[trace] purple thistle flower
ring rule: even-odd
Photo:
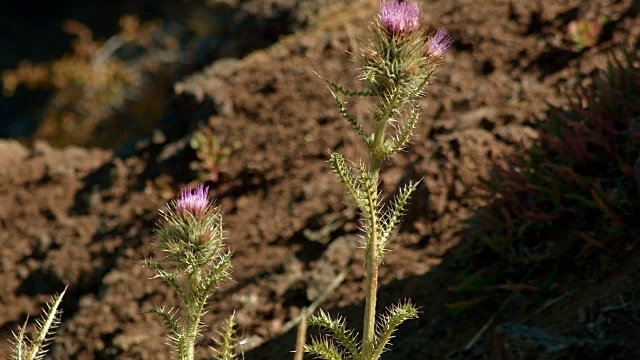
[[[430,36],[426,43],[426,55],[430,57],[441,57],[451,45],[453,41],[447,31],[443,28],[439,28],[433,36]]]
[[[181,193],[175,204],[175,209],[179,215],[184,215],[188,213],[194,216],[200,216],[206,212],[209,207],[208,192],[208,188],[201,184],[193,188],[184,188]]]
[[[380,21],[383,28],[391,35],[399,35],[405,33],[411,33],[417,30],[420,26],[421,12],[421,7],[416,1],[410,0],[403,1],[401,0],[382,0],[380,7]]]

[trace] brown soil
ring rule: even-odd
[[[49,353],[55,359],[169,359],[161,321],[147,311],[156,304],[175,304],[175,297],[136,262],[153,255],[153,226],[172,189],[197,181],[188,164],[195,159],[187,140],[199,123],[209,123],[220,141],[233,150],[217,181],[208,184],[224,213],[229,246],[234,253],[234,283],[225,284],[213,297],[204,322],[215,327],[234,311],[243,334],[245,359],[291,359],[295,330],[286,331],[286,323],[300,313],[344,268],[347,278],[321,307],[346,317],[356,330],[361,326],[364,272],[357,240],[358,215],[327,165],[328,149],[338,150],[354,161],[365,153],[335,108],[329,92],[318,75],[355,88],[357,74],[352,56],[374,15],[377,1],[356,1],[346,7],[335,1],[305,28],[239,60],[220,60],[176,84],[174,101],[181,118],[136,145],[134,153],[126,156],[109,151],[78,148],[53,149],[41,141],[27,147],[13,141],[0,141],[0,280],[0,359],[8,356],[10,334],[28,317],[32,320],[50,296],[68,285],[62,325]],[[457,250],[464,242],[465,219],[483,202],[477,178],[486,175],[492,163],[527,145],[536,134],[533,125],[548,105],[564,105],[566,92],[603,66],[613,50],[637,46],[640,35],[639,2],[630,0],[592,1],[505,2],[456,0],[424,2],[425,21],[433,28],[445,26],[456,40],[444,65],[423,99],[423,120],[408,151],[393,158],[383,169],[383,190],[388,196],[409,180],[422,180],[400,232],[381,270],[380,307],[408,297],[422,309],[420,319],[403,324],[386,359],[496,359],[491,340],[492,326],[508,321],[522,321],[560,334],[584,330],[588,323],[598,323],[609,337],[626,341],[623,350],[610,358],[640,359],[640,323],[637,312],[640,283],[639,249],[630,248],[611,272],[594,279],[580,273],[560,274],[557,287],[568,295],[546,308],[543,299],[509,302],[501,312],[497,300],[455,314],[445,304],[461,300],[450,292],[469,258]],[[597,46],[580,53],[571,52],[565,33],[568,22],[577,18],[597,18],[604,14],[610,19]],[[462,349],[494,314],[498,316],[474,347],[467,351]],[[216,330],[206,327],[200,343],[205,350]],[[354,112],[365,115],[367,104],[355,103]]]

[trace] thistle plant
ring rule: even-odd
[[[18,333],[14,333],[15,340],[11,343],[13,344],[11,359],[16,360],[36,360],[43,359],[48,351],[47,347],[53,338],[56,329],[60,324],[60,319],[62,311],[60,305],[66,289],[59,294],[53,297],[47,305],[47,309],[38,321],[36,320],[35,332],[31,338],[27,334],[27,330],[28,318],[25,322],[22,327],[19,328]]]
[[[190,140],[190,147],[194,150],[199,161],[191,163],[190,167],[195,168],[198,172],[201,179],[215,182],[219,180],[222,165],[226,163],[231,155],[232,149],[227,146],[223,146],[211,127],[209,126],[203,126],[194,132]]]
[[[230,279],[231,253],[225,249],[221,212],[210,204],[208,197],[208,188],[199,185],[194,189],[184,189],[178,199],[169,203],[167,211],[161,211],[163,219],[156,230],[157,247],[165,256],[164,261],[144,260],[142,264],[156,271],[155,278],[159,278],[175,292],[181,305],[179,310],[156,307],[152,311],[161,317],[167,328],[175,359],[184,360],[194,360],[196,339],[203,325],[200,320],[206,311],[205,307],[209,297],[221,281]],[[217,360],[229,360],[235,357],[234,349],[236,344],[233,330],[234,324],[232,315],[225,327],[220,333],[222,339],[218,342],[219,346]]]
[[[369,153],[369,163],[347,161],[340,153],[332,152],[329,160],[331,168],[338,176],[361,212],[366,272],[366,297],[362,341],[358,342],[356,333],[347,329],[343,318],[333,319],[324,312],[310,318],[308,324],[322,327],[330,334],[313,340],[304,349],[322,359],[355,359],[370,360],[379,359],[398,325],[409,319],[417,317],[418,310],[409,300],[393,306],[376,322],[376,305],[378,282],[378,270],[389,242],[398,228],[411,194],[416,189],[417,183],[410,183],[401,189],[389,206],[383,206],[379,185],[379,175],[382,163],[391,156],[407,146],[417,125],[420,115],[418,100],[451,43],[451,39],[445,30],[441,29],[429,37],[421,29],[421,7],[416,1],[382,0],[378,19],[372,26],[373,38],[362,47],[360,58],[362,64],[364,89],[359,91],[350,91],[333,82],[327,81],[340,113],[361,138]],[[348,110],[346,97],[359,97],[372,99],[376,106],[370,120],[371,126],[364,126]]]

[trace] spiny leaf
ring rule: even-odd
[[[29,339],[26,334],[26,328],[27,322],[21,327],[17,334],[14,335],[16,339],[13,350],[13,358],[17,360],[36,360],[43,359],[47,352],[47,347],[53,338],[56,329],[60,324],[60,319],[62,311],[58,308],[67,289],[66,287],[61,293],[52,297],[51,301],[47,303],[47,309],[40,319],[36,319],[36,328],[33,340]]]
[[[13,346],[12,351],[12,360],[21,360],[25,359],[25,354],[29,351],[28,344],[29,340],[26,334],[26,329],[28,322],[28,316],[23,325],[19,329],[17,334],[13,333],[15,340],[12,340],[11,342]]]
[[[188,337],[183,333],[178,333],[175,338],[171,338],[174,352],[177,359],[188,359],[188,350],[191,345]]]
[[[163,321],[167,329],[170,338],[176,338],[179,332],[179,328],[178,321],[175,317],[177,311],[172,308],[167,310],[163,307],[158,307],[151,310],[151,312],[159,316]]]
[[[342,352],[338,349],[332,341],[326,337],[316,338],[312,337],[311,344],[305,344],[304,347],[305,352],[315,355],[315,358],[319,359],[328,360],[344,360]]]
[[[378,359],[386,347],[394,332],[399,325],[408,320],[413,318],[417,318],[418,312],[414,305],[407,301],[390,307],[385,315],[383,315],[376,332],[376,339],[374,348],[373,359]]]
[[[381,219],[380,212],[380,198],[378,188],[378,182],[376,177],[370,173],[368,168],[363,165],[357,165],[358,177],[362,184],[362,205],[361,210],[363,214],[365,224],[366,224],[365,233],[369,234],[370,231],[378,231],[376,223]],[[365,241],[365,253],[369,253],[370,240]]]
[[[222,331],[217,333],[220,335],[220,339],[216,340],[218,356],[217,355],[216,360],[232,360],[236,358],[235,348],[237,344],[237,339],[235,335],[235,319],[234,321],[235,314],[232,314],[225,324]]]
[[[385,248],[389,241],[392,235],[396,230],[404,213],[406,206],[411,195],[417,187],[418,183],[410,182],[410,183],[401,188],[398,194],[395,198],[390,209],[382,218],[382,222],[380,227],[380,237],[379,246],[377,250],[379,255],[382,256]]]
[[[313,316],[308,320],[308,324],[318,326],[331,333],[332,337],[342,346],[348,351],[352,358],[356,358],[358,353],[358,344],[356,340],[356,334],[351,330],[346,329],[344,318],[332,319],[329,314],[321,310],[320,309],[319,313]]]
[[[141,260],[140,263],[142,266],[147,267],[153,270],[162,270],[163,268],[160,262],[154,260],[148,259],[143,259],[145,260]]]
[[[165,284],[172,288],[176,293],[181,302],[184,303],[186,300],[186,296],[183,290],[177,281],[177,276],[181,273],[177,272],[167,272],[160,268],[156,269],[156,274],[153,278],[158,278],[162,280]]]
[[[419,105],[413,104],[409,117],[404,125],[399,128],[399,132],[396,139],[395,139],[387,156],[404,149],[407,145],[412,137],[418,122],[420,115],[420,110]]]
[[[370,148],[371,146],[371,136],[365,132],[357,119],[351,114],[349,112],[346,106],[346,102],[341,99],[335,92],[331,91],[331,93],[335,100],[339,111],[341,115],[351,126],[362,139],[366,146]]]
[[[348,90],[344,88],[340,85],[332,81],[326,79],[320,76],[319,76],[330,88],[332,92],[336,92],[347,96],[368,97],[375,95],[369,90],[355,91]]]
[[[213,289],[215,289],[220,281],[229,279],[230,277],[229,270],[231,266],[231,259],[232,255],[231,252],[227,252],[220,255],[211,271],[203,283],[203,290],[205,294],[209,294]]]
[[[362,210],[364,206],[364,198],[362,192],[362,183],[360,179],[353,176],[345,161],[345,160],[342,154],[335,152],[331,152],[329,162],[332,169],[338,176],[349,192],[359,208]]]

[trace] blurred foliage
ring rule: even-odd
[[[539,137],[536,143],[524,153],[511,157],[505,166],[496,166],[484,183],[493,197],[487,206],[479,210],[469,221],[469,235],[474,245],[476,263],[465,272],[459,284],[453,290],[470,293],[483,293],[507,290],[512,293],[553,289],[559,272],[566,268],[583,269],[577,273],[593,275],[611,270],[611,260],[624,255],[633,242],[640,238],[640,92],[640,69],[638,52],[624,55],[621,60],[612,57],[608,69],[593,78],[591,84],[577,89],[567,110],[553,107],[548,111],[548,118],[539,122]]]
[[[29,89],[48,89],[53,93],[44,112],[42,123],[36,135],[60,146],[70,144],[108,146],[112,145],[115,137],[120,138],[140,131],[137,127],[151,128],[164,110],[165,89],[168,81],[167,68],[181,59],[181,46],[176,34],[164,27],[161,21],[140,22],[136,16],[123,16],[120,20],[120,32],[103,42],[95,40],[91,30],[84,24],[72,20],[64,21],[62,30],[74,36],[71,52],[56,60],[34,64],[28,61],[21,61],[15,70],[2,71],[3,92],[4,96],[12,96],[19,86],[23,86]],[[127,119],[119,119],[117,133],[109,132],[95,133],[100,123],[107,120],[116,121],[115,116],[127,112]]]
[[[568,24],[567,30],[567,34],[572,45],[572,51],[579,52],[585,49],[596,45],[601,35],[604,26],[607,22],[605,18],[597,20],[586,20],[580,19],[572,21]]]
[[[202,126],[194,132],[190,140],[190,147],[194,150],[199,161],[195,161],[190,164],[191,168],[197,171],[199,180],[202,181],[210,181],[214,182],[218,180],[221,171],[220,166],[227,162],[232,152],[231,147],[223,146],[218,138],[215,134],[213,128],[209,126]]]
[[[58,59],[37,63],[24,60],[13,69],[2,72],[2,92],[6,97],[21,92],[14,99],[28,109],[27,121],[18,119],[24,114],[14,116],[16,124],[35,123],[40,125],[32,138],[43,139],[55,146],[76,145],[115,148],[148,132],[158,125],[166,110],[173,82],[178,78],[210,64],[215,59],[223,57],[240,57],[255,49],[267,46],[286,34],[307,24],[320,13],[344,0],[252,2],[241,0],[182,0],[157,2],[157,7],[149,9],[146,2],[115,2],[109,9],[110,14],[133,10],[146,16],[159,16],[166,20],[142,21],[134,15],[121,16],[119,31],[106,40],[96,39],[90,26],[72,20],[63,22],[62,29],[74,37],[70,52]],[[50,91],[49,99],[43,110],[35,99],[25,96],[25,89]],[[104,10],[100,3],[75,12],[98,17]],[[17,21],[32,21],[29,17]],[[47,40],[42,37],[35,42]]]

